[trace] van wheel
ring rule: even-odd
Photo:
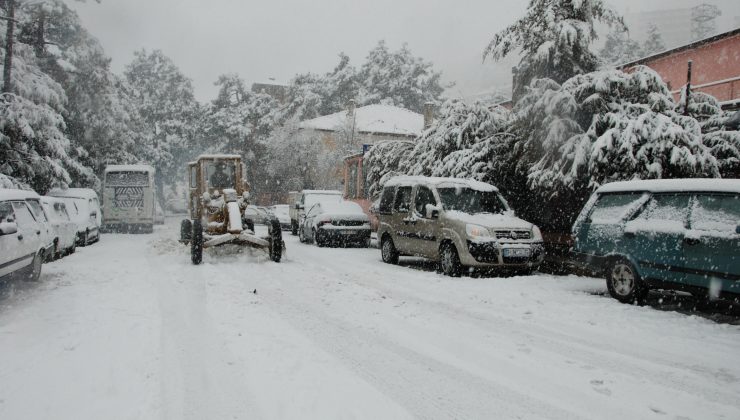
[[[192,222],[191,250],[191,260],[193,264],[197,265],[202,262],[203,246],[203,231],[200,219],[197,219]]]
[[[611,296],[622,303],[631,303],[642,304],[647,296],[649,289],[640,278],[639,275],[631,263],[623,259],[617,259],[608,267],[606,275],[607,288]]]
[[[383,262],[390,264],[398,264],[399,258],[399,254],[394,244],[392,239],[388,235],[384,235],[381,242],[381,255]]]
[[[27,281],[32,281],[34,282],[39,280],[41,272],[42,265],[44,260],[44,255],[43,251],[39,251],[35,256],[33,260],[31,270],[26,278]]]
[[[454,245],[446,242],[442,247],[440,254],[440,264],[442,272],[446,275],[452,277],[459,277],[461,274],[461,265],[458,253]]]
[[[59,239],[55,237],[53,244],[54,244],[52,254],[49,259],[51,261],[57,260],[62,258],[63,254],[63,250],[59,248]]]

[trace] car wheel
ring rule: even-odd
[[[622,303],[633,303],[642,304],[647,296],[649,290],[644,284],[632,264],[626,260],[619,259],[612,262],[607,270],[606,277],[607,287],[611,296]]]
[[[299,227],[296,221],[291,220],[291,234],[294,235],[294,236],[299,234]]]
[[[192,226],[191,247],[191,260],[194,265],[198,265],[202,262],[203,246],[203,231],[200,219],[197,219],[192,222]]]
[[[43,251],[39,251],[35,256],[32,262],[31,266],[31,270],[27,276],[25,277],[26,281],[32,281],[34,282],[39,280],[42,266],[44,258],[44,254]]]
[[[324,247],[325,245],[323,238],[321,238],[320,233],[315,229],[313,229],[313,240],[315,244],[319,247]]]
[[[384,235],[381,244],[381,255],[383,262],[390,264],[397,264],[399,259],[399,254],[394,244],[392,239],[388,235]]]
[[[57,237],[54,241],[53,253],[51,257],[51,260],[57,260],[62,258],[64,250],[60,249],[59,243],[59,239]]]
[[[298,230],[299,241],[302,243],[307,243],[308,241],[307,237],[306,237],[304,229],[301,226]]]
[[[442,247],[440,254],[440,261],[441,271],[446,275],[452,277],[459,277],[461,274],[461,265],[458,253],[454,245],[446,242]]]

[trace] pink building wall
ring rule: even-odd
[[[692,90],[706,93],[716,97],[718,101],[723,102],[740,99],[740,33],[735,33],[729,36],[682,49],[680,48],[673,52],[646,59],[632,64],[642,64],[651,68],[662,76],[677,100],[680,95],[680,90],[686,84],[687,76],[688,61],[692,59]]]

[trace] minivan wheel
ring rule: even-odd
[[[440,255],[440,265],[443,273],[448,276],[453,277],[459,277],[461,274],[461,265],[458,253],[454,245],[448,243],[443,245]]]
[[[31,270],[28,275],[25,279],[28,281],[38,281],[40,277],[42,264],[44,259],[44,255],[43,251],[39,251],[35,256],[32,265]]]
[[[613,262],[607,270],[606,277],[607,287],[611,296],[622,303],[633,303],[642,304],[647,296],[649,290],[643,283],[632,264],[623,259],[618,259]]]
[[[392,239],[387,235],[382,237],[381,246],[381,254],[383,262],[390,264],[398,264],[399,254],[394,244]]]

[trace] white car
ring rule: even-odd
[[[53,252],[48,256],[54,259],[62,258],[60,257],[74,253],[76,249],[77,229],[76,223],[72,221],[67,211],[65,202],[59,198],[45,196],[41,198],[41,203],[49,221],[54,235],[53,241],[54,245]]]
[[[81,188],[70,188],[68,189],[54,189],[47,194],[50,196],[60,198],[65,202],[69,216],[77,225],[77,245],[84,246],[96,242],[100,239],[100,229],[102,218],[98,197],[94,190]]]
[[[327,245],[338,245],[345,246],[351,244],[366,247],[370,247],[371,229],[370,220],[358,204],[348,201],[338,202],[318,202],[308,209],[299,229],[299,238],[301,242],[312,242],[321,247]]]
[[[11,189],[0,189],[0,278],[12,275],[21,275],[24,279],[36,281],[39,277],[46,253],[49,248],[49,238],[46,232],[47,224],[35,214],[35,210],[30,206],[39,206],[38,210],[43,211],[40,207],[40,198],[35,192]]]
[[[269,208],[272,213],[277,217],[280,223],[282,230],[290,230],[291,226],[291,221],[289,211],[289,205],[285,204],[280,204],[278,205],[274,205]]]

